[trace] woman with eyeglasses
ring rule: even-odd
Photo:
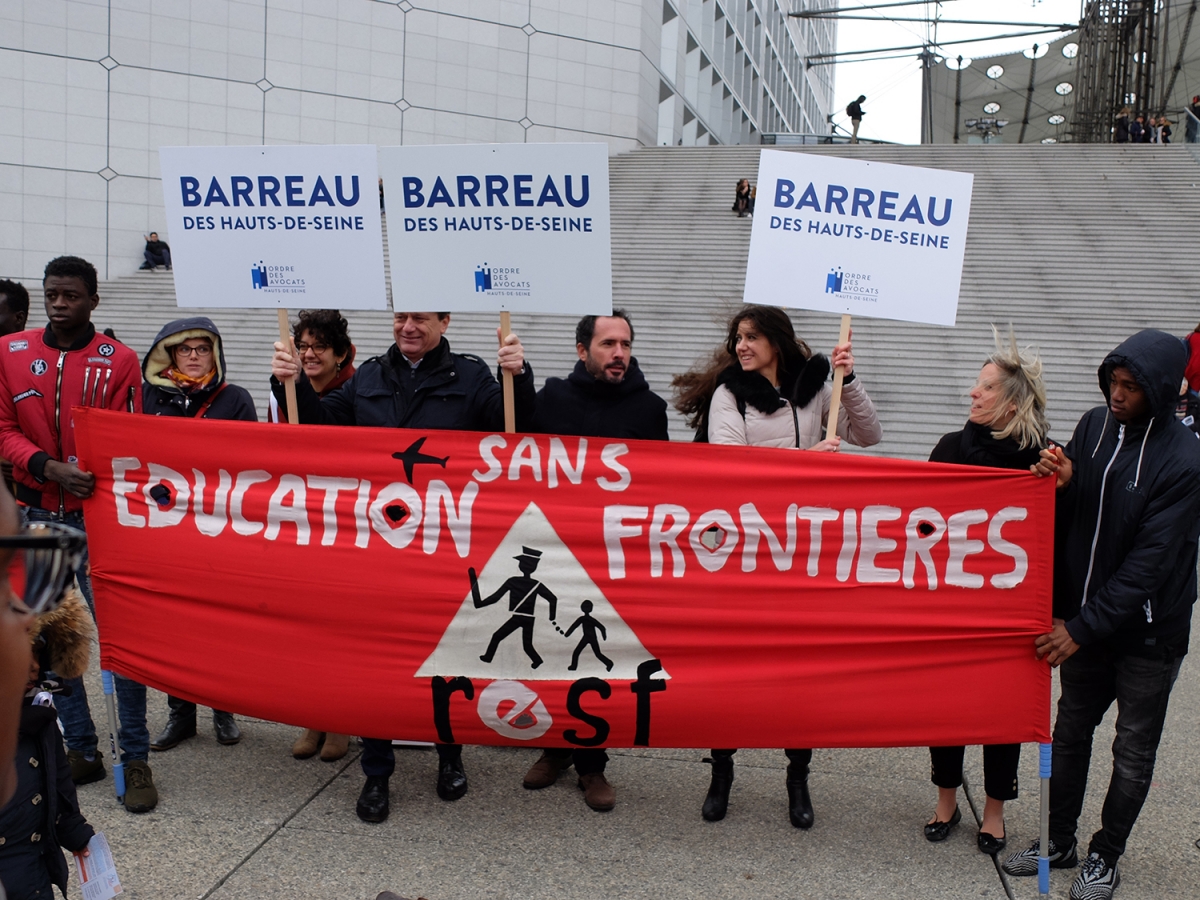
[[[220,334],[214,323],[206,317],[192,317],[171,322],[162,328],[143,362],[143,411],[148,415],[229,420],[257,421],[257,412],[248,390],[226,381],[226,369]],[[196,704],[169,695],[170,714],[166,727],[151,743],[151,750],[165,751],[196,735]],[[213,709],[213,724],[217,741],[228,746],[241,741],[240,730],[231,713]]]
[[[293,331],[293,339],[305,374],[319,396],[323,397],[344,384],[354,373],[355,348],[350,339],[347,320],[336,310],[302,310]],[[272,395],[269,411],[270,422],[280,421],[278,404]]]
[[[325,396],[349,380],[355,370],[353,363],[355,348],[350,339],[347,320],[336,310],[302,310],[293,331],[294,344],[305,374],[319,396]],[[292,756],[297,759],[308,759],[320,752],[320,759],[329,762],[341,759],[348,751],[350,736],[305,728],[292,744]],[[280,420],[278,405],[272,395],[269,412],[270,420],[276,422]]]

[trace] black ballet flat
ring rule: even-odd
[[[924,834],[926,839],[931,842],[941,842],[946,840],[950,834],[954,826],[960,822],[962,817],[960,809],[957,805],[955,810],[949,821],[945,822],[938,821],[924,825]]]
[[[989,855],[994,856],[1005,849],[1007,843],[1006,836],[996,837],[987,832],[979,831],[977,837],[977,841],[979,852]]]

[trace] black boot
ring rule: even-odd
[[[165,751],[175,747],[184,740],[194,737],[196,733],[196,707],[193,703],[168,695],[168,702],[170,713],[168,721],[164,729],[150,744],[151,748],[156,751]]]
[[[787,766],[786,784],[788,795],[789,816],[791,823],[794,827],[805,829],[811,828],[814,823],[814,813],[808,787],[808,766],[791,763]]]
[[[436,786],[436,791],[439,797],[446,801],[454,801],[464,796],[468,788],[467,777],[462,763],[461,754],[452,757],[439,757],[439,773]]]
[[[729,796],[734,775],[733,770],[733,760],[731,756],[722,756],[704,760],[712,765],[712,776],[710,786],[702,808],[702,817],[708,821],[720,821],[726,816]]]
[[[390,803],[388,782],[390,776],[367,776],[366,781],[358,799],[356,807],[357,816],[363,821],[370,823],[380,823],[386,820],[390,811]]]
[[[231,745],[239,743],[242,736],[239,728],[232,714],[228,712],[213,710],[213,726],[217,741],[223,745]]]

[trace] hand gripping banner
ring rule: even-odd
[[[1033,638],[1051,627],[1053,484],[1025,473],[812,452],[566,437],[301,426],[281,430],[251,423],[162,419],[88,409],[75,411],[81,462],[97,479],[85,512],[104,666],[151,686],[216,708],[340,733],[464,743],[549,746],[852,747],[1048,741],[1050,673],[1034,656]]]

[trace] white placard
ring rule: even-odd
[[[160,164],[178,307],[387,309],[379,201],[376,147],[367,145],[315,146],[161,147]]]
[[[745,302],[950,326],[955,324],[973,182],[972,174],[765,149],[761,153],[744,298]]]
[[[607,144],[493,144],[381,147],[379,157],[386,197],[394,308],[398,310],[511,311],[582,315],[611,313],[612,288]]]

